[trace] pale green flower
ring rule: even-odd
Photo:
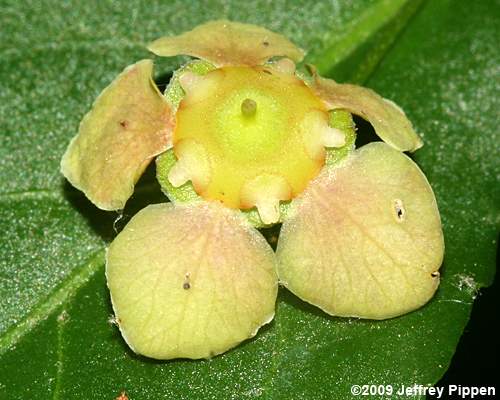
[[[175,73],[163,96],[151,78],[153,62],[145,59],[125,69],[97,99],[91,111],[84,118],[61,163],[62,173],[98,207],[108,211],[122,209],[133,192],[134,185],[150,161],[157,156],[157,177],[171,203],[147,206],[134,217],[108,248],[106,272],[116,318],[124,339],[135,352],[154,358],[203,358],[224,352],[257,333],[259,328],[272,320],[279,282],[301,298],[331,315],[378,319],[390,318],[415,310],[427,302],[437,289],[444,248],[440,219],[433,192],[421,170],[402,152],[416,150],[423,145],[401,108],[368,89],[321,78],[315,72],[307,79],[295,71],[295,63],[303,59],[303,51],[282,36],[257,26],[214,20],[179,36],[157,39],[148,48],[159,56],[189,55],[202,59],[189,62]],[[350,112],[368,120],[382,140],[354,150],[354,129]],[[276,253],[255,228],[283,222]]]

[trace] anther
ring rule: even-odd
[[[176,152],[177,161],[170,170],[167,177],[171,184],[175,187],[180,187],[188,181],[190,180],[195,188],[200,190],[206,187],[210,179],[210,167],[207,155],[203,146],[190,139],[185,139],[176,144]]]
[[[263,199],[259,201],[255,205],[258,211],[259,215],[261,219],[264,224],[272,224],[278,222],[280,217],[279,199],[273,198],[269,198],[267,199]]]
[[[279,204],[281,200],[287,200],[291,198],[291,190],[290,186],[284,178],[280,176],[271,174],[263,174],[245,183],[242,188],[240,195],[244,208],[256,207],[263,224],[270,224],[278,222],[280,217],[280,211]]]
[[[325,147],[341,147],[345,145],[346,141],[345,134],[339,129],[331,127],[327,125],[323,128],[322,139],[323,143]]]
[[[178,160],[170,170],[168,174],[168,179],[172,185],[176,188],[181,186],[190,180],[190,175],[188,170],[182,161],[183,160]]]
[[[342,147],[346,141],[345,134],[339,129],[330,127],[328,123],[328,115],[319,111],[314,111],[307,114],[302,122],[301,130],[302,129],[304,142],[307,152],[312,159],[317,159],[325,156],[325,147]]]
[[[180,77],[179,78],[179,82],[181,86],[186,93],[193,91],[199,83],[202,78],[202,77],[196,74],[189,71],[185,71],[187,72],[182,73]]]
[[[295,63],[291,60],[287,58],[282,58],[272,64],[272,68],[281,73],[286,74],[292,75],[295,73],[296,67]]]

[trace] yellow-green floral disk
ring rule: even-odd
[[[157,176],[163,190],[173,202],[184,202],[200,197],[211,200],[217,200],[229,207],[243,209],[245,214],[254,226],[261,226],[282,220],[291,199],[304,190],[310,180],[316,176],[325,163],[331,164],[352,150],[355,135],[351,115],[347,112],[339,110],[328,114],[322,103],[303,82],[292,73],[282,73],[275,63],[260,68],[234,67],[212,70],[205,62],[192,62],[176,73],[166,92],[166,97],[174,108],[178,107],[174,137],[174,149],[165,153],[157,159]],[[278,220],[262,220],[255,207],[262,200],[279,204]],[[340,143],[332,143],[320,135],[329,130],[343,139]],[[184,98],[180,94],[183,74],[190,74],[184,81],[187,93]]]

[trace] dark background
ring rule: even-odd
[[[497,393],[500,388],[499,381],[500,371],[498,367],[498,343],[500,335],[500,319],[499,310],[498,263],[497,265],[497,275],[492,286],[481,289],[474,304],[469,322],[459,343],[449,369],[443,377],[435,386],[446,388],[450,385],[473,386],[495,386]],[[478,395],[474,400],[485,398],[492,398]],[[500,248],[497,246],[497,257],[500,253]],[[435,396],[427,396],[428,399],[435,399]],[[441,397],[448,399],[453,397],[447,396]]]

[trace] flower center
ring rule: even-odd
[[[176,116],[176,126],[173,137],[177,161],[167,177],[174,186],[179,186],[190,180],[198,194],[206,199],[222,201],[227,207],[246,209],[257,207],[262,220],[266,223],[276,222],[279,217],[279,202],[289,200],[302,192],[310,180],[317,175],[325,160],[325,147],[331,144],[333,137],[338,139],[339,132],[328,127],[328,114],[324,105],[301,80],[297,79],[293,73],[284,73],[270,68],[237,66],[216,69],[203,76],[186,73],[179,79],[186,94],[179,106]]]
[[[289,135],[287,124],[289,120],[285,105],[271,93],[255,88],[244,87],[239,90],[232,90],[214,109],[213,134],[215,139],[219,143],[224,154],[242,163],[246,163],[258,160],[262,161],[279,153]]]
[[[247,118],[249,118],[255,116],[257,108],[257,104],[254,100],[246,98],[242,103],[241,106],[242,115]]]

